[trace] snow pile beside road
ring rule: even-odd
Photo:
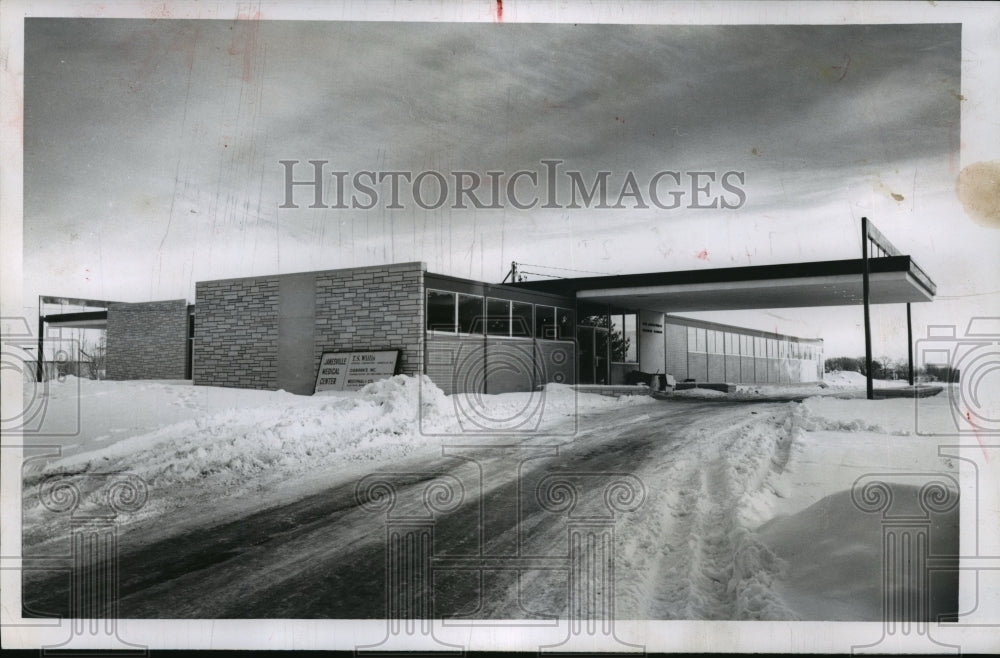
[[[433,421],[440,419],[447,403],[441,391],[428,380],[423,382],[411,377],[398,376],[365,387],[355,395],[302,397],[279,391],[271,395],[267,401],[252,407],[224,408],[133,436],[103,448],[79,453],[51,463],[45,470],[76,473],[126,471],[142,477],[150,486],[163,486],[221,474],[237,480],[267,470],[279,469],[287,473],[336,461],[377,460],[384,452],[405,453],[421,441],[412,429],[419,414]],[[30,474],[25,484],[31,484],[33,479]]]
[[[24,524],[34,529],[25,539],[51,533],[41,527],[45,511],[37,498],[38,486],[49,474],[130,473],[144,480],[150,493],[148,503],[136,514],[120,518],[123,524],[159,517],[172,510],[197,504],[202,508],[217,509],[222,498],[234,502],[249,495],[266,505],[280,488],[290,497],[389,467],[420,452],[431,453],[447,442],[460,441],[471,433],[482,441],[490,429],[508,427],[544,430],[575,415],[657,401],[645,396],[613,398],[575,392],[571,387],[550,384],[542,392],[447,396],[428,377],[399,375],[351,392],[322,392],[308,397],[285,392],[194,386],[187,382],[117,382],[68,379],[49,383],[47,418],[68,419],[79,413],[80,434],[65,440],[59,457],[31,460],[24,465]],[[85,499],[97,502],[103,480],[83,478]]]
[[[435,443],[433,438],[417,430],[418,420],[423,419],[429,426],[444,426],[452,406],[438,388],[425,378],[399,376],[369,385],[354,394],[306,397],[279,391],[256,396],[254,405],[213,407],[213,391],[205,391],[198,412],[181,421],[150,427],[110,444],[91,440],[89,446],[49,463],[35,462],[25,466],[25,524],[44,511],[36,495],[38,485],[48,474],[129,473],[142,479],[150,493],[149,503],[127,521],[155,517],[201,497],[216,498],[237,497],[271,483],[291,482],[299,475],[325,471],[328,484],[370,468],[373,462],[391,462]],[[85,503],[101,496],[102,478],[80,479]],[[129,408],[126,386],[116,387],[113,403],[117,415]]]
[[[788,566],[773,588],[802,619],[833,621],[881,620],[882,528],[879,515],[866,513],[852,502],[851,490],[860,478],[876,476],[894,485],[894,495],[901,500],[937,473],[958,479],[955,461],[938,453],[941,437],[921,435],[916,425],[914,400],[901,398],[880,400],[819,398],[813,396],[795,407],[788,421],[792,442],[788,461],[782,472],[771,475],[776,489],[789,494],[756,501],[757,536]],[[957,514],[936,521],[936,541],[957,553]],[[927,416],[945,423],[951,412],[947,396],[941,395],[919,400]]]
[[[823,382],[830,387],[840,389],[862,389],[866,387],[866,378],[863,374],[853,371],[834,371],[823,374]],[[908,385],[907,380],[891,380],[873,379],[874,386],[880,388],[886,388],[903,387]]]
[[[700,388],[690,388],[692,389],[676,390],[671,393],[672,397],[687,398],[721,398],[728,395],[724,392],[712,389]]]
[[[857,400],[812,397],[804,401],[796,413],[800,426],[807,431],[825,430],[851,432],[863,431],[900,436],[909,436],[914,423],[915,408],[913,399],[898,398],[879,401],[875,404],[867,404],[859,405]]]

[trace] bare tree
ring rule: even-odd
[[[95,342],[88,341],[86,338],[81,338],[80,347],[80,354],[87,359],[87,373],[90,379],[94,379],[99,380],[104,376],[106,363],[106,335],[102,332],[99,339]]]

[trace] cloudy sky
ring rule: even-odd
[[[604,273],[671,270],[859,257],[859,218],[865,214],[937,281],[942,301],[915,306],[916,333],[927,324],[962,320],[997,305],[999,231],[968,219],[954,195],[960,164],[962,27],[954,24],[871,26],[714,26],[37,19],[25,21],[24,244],[25,298],[49,294],[129,301],[193,297],[196,280],[423,260],[431,271],[490,281],[500,281],[512,261]],[[284,208],[284,160],[302,161],[295,177],[307,178],[311,159],[328,160],[327,171],[458,171],[545,172],[541,160],[557,159],[586,178],[609,169],[613,200],[629,171],[644,186],[658,171],[743,171],[745,202],[737,209],[691,209],[689,194],[677,209],[512,208],[423,210],[412,203],[390,210],[384,197],[373,209],[310,208],[311,190],[295,190],[298,209]],[[860,308],[734,314],[723,319],[828,340],[828,352],[858,353]],[[877,311],[878,340],[895,351],[903,307],[885,307]]]

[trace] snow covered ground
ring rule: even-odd
[[[323,392],[307,397],[284,392],[195,386],[188,381],[95,381],[71,377],[49,384],[45,423],[57,427],[71,427],[79,414],[79,435],[62,439],[56,457],[51,452],[27,460],[24,469],[24,540],[27,545],[60,538],[65,528],[51,522],[51,516],[36,496],[38,487],[47,474],[128,472],[140,477],[154,493],[140,511],[120,517],[122,529],[141,521],[145,533],[170,531],[170,525],[151,523],[168,515],[181,528],[217,522],[263,506],[300,498],[320,488],[355,479],[405,458],[440,454],[440,447],[470,435],[483,442],[484,428],[515,431],[523,424],[532,436],[579,416],[655,401],[648,397],[577,395],[569,386],[551,385],[542,393],[513,393],[489,396],[446,396],[427,377],[398,376],[372,384],[357,392]],[[102,483],[94,479],[92,489],[82,492],[96,502]],[[198,510],[197,515],[171,514],[180,510]],[[31,384],[25,396],[36,394]],[[51,437],[38,443],[53,444]]]
[[[957,478],[956,465],[936,453],[941,439],[917,433],[913,399],[872,400],[831,398],[829,392],[850,393],[865,383],[848,373],[835,374],[805,402],[768,402],[768,397],[803,392],[803,386],[759,387],[663,401],[641,396],[609,398],[551,385],[543,395],[524,393],[483,396],[445,396],[427,378],[394,377],[353,393],[296,396],[288,393],[200,387],[184,382],[99,382],[71,379],[49,387],[47,411],[53,423],[80,411],[80,434],[62,441],[60,454],[27,460],[24,470],[23,541],[26,554],[66,537],[68,527],[38,502],[38,486],[49,473],[135,473],[148,483],[150,498],[141,511],[121,518],[123,548],[240,518],[252,512],[281,505],[408,460],[439,459],[442,444],[468,443],[474,420],[515,427],[529,419],[531,432],[493,437],[475,433],[477,443],[560,444],[566,459],[630,471],[644,483],[647,499],[638,511],[622,516],[616,532],[619,618],[879,620],[881,608],[878,516],[860,511],[850,500],[851,485],[865,474],[945,473]],[[947,428],[951,411],[947,394],[919,400],[922,412]],[[935,533],[942,545],[957,551],[957,512],[936,520]],[[500,600],[494,607],[501,614],[508,610]]]

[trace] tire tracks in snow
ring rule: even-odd
[[[762,619],[794,619],[794,615],[770,586],[774,578],[780,576],[782,564],[757,538],[753,528],[758,525],[749,510],[753,499],[775,494],[769,476],[782,472],[789,458],[794,429],[790,420],[794,404],[718,407],[682,431],[677,452],[661,464],[639,472],[651,494],[643,511],[623,524],[635,546],[626,552],[627,577],[622,580],[620,609],[622,618],[729,620]]]

